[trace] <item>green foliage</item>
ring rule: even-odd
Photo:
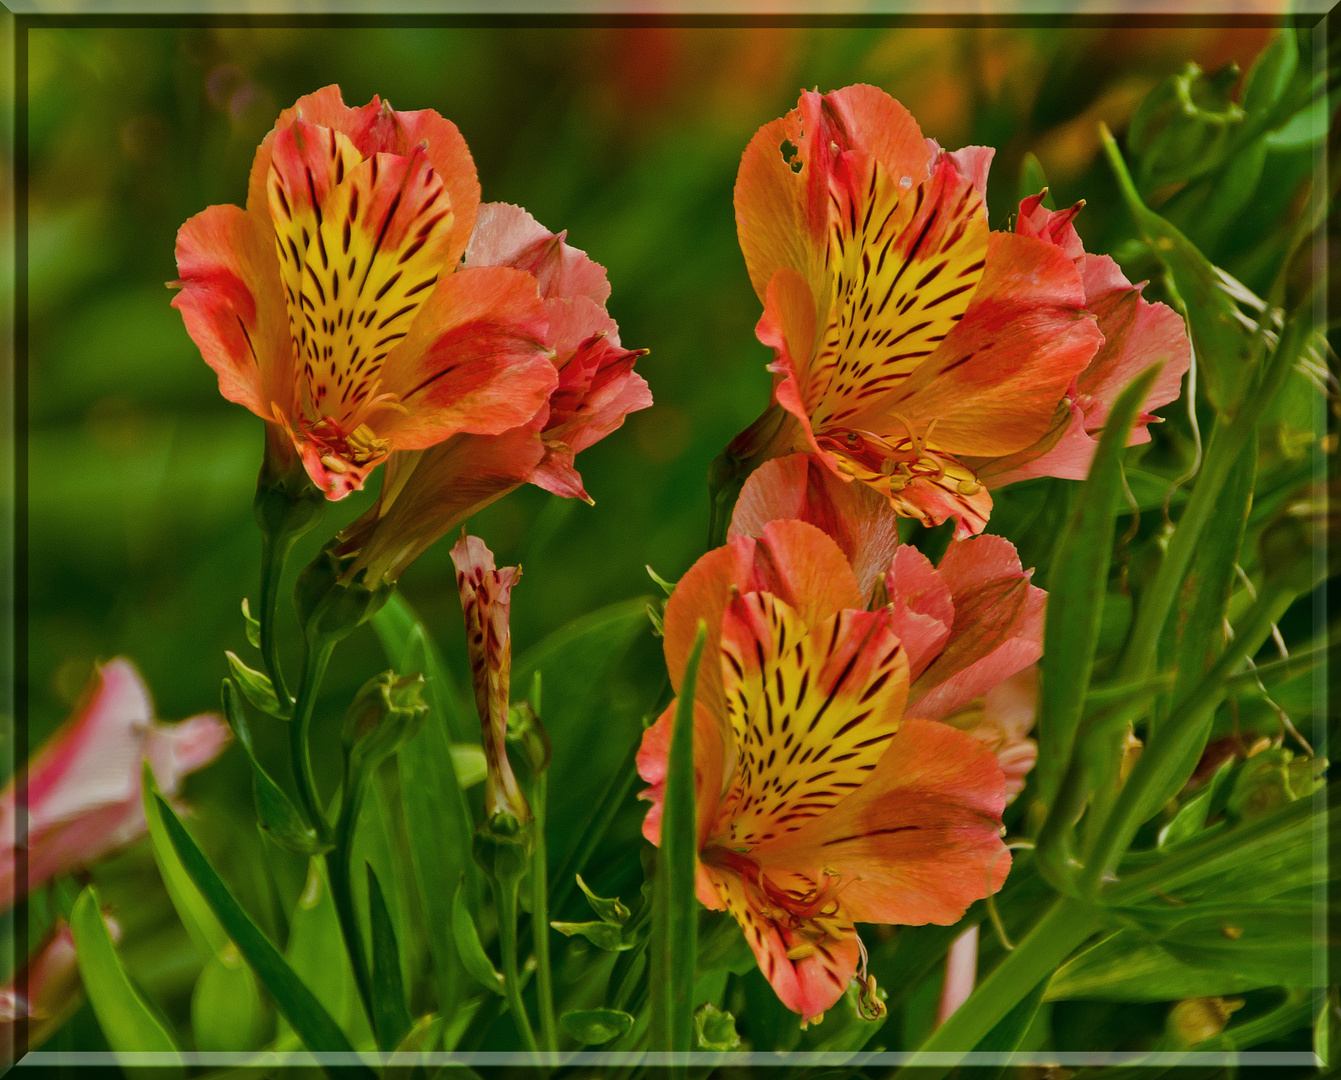
[[[674,1051],[689,1051],[692,1037],[692,994],[697,955],[697,901],[695,891],[698,840],[695,803],[694,710],[699,666],[707,635],[707,624],[700,623],[679,689],[667,767],[660,842],[654,880],[654,901],[650,969],[652,1005],[650,1039],[653,1048]]]
[[[191,1025],[196,1049],[201,1051],[233,1052],[257,1050],[263,1045],[272,1026],[254,973],[242,958],[236,947],[229,943],[207,960],[193,990],[191,1000]]]
[[[463,881],[456,890],[452,905],[452,927],[457,951],[466,970],[480,985],[501,995],[504,991],[504,981],[485,951],[465,898],[465,886]]]
[[[393,1050],[410,1030],[411,1020],[407,1005],[395,930],[377,877],[370,863],[366,865],[371,929],[373,1008],[374,1026],[380,1049]]]
[[[71,928],[74,938],[80,974],[86,993],[113,1050],[122,1053],[146,1052],[175,1055],[179,1048],[169,1028],[146,1001],[127,976],[106,927],[97,894],[89,885],[80,895],[71,914]]]
[[[622,1011],[608,1009],[568,1011],[562,1014],[559,1021],[563,1030],[583,1046],[594,1046],[606,1044],[628,1033],[634,1027],[634,1017]]]

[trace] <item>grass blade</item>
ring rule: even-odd
[[[706,638],[706,626],[701,621],[680,688],[669,755],[660,843],[656,868],[651,978],[652,1004],[650,1049],[683,1052],[691,1050],[692,1026],[692,998],[697,949],[697,904],[695,892],[697,837],[693,735],[695,693],[698,670]]]
[[[393,924],[380,884],[371,863],[366,863],[372,951],[373,1020],[379,1047],[385,1051],[394,1049],[409,1030],[411,1025],[400,964],[399,949]]]
[[[353,1048],[339,1027],[233,896],[177,816],[162,798],[156,795],[155,799],[167,833],[183,865],[228,934],[269,992],[276,1006],[310,1051],[352,1052]],[[365,1067],[357,1067],[353,1073],[371,1078],[374,1073]]]
[[[179,1049],[174,1037],[136,990],[123,968],[107,929],[94,888],[90,885],[83,890],[73,908],[70,923],[75,942],[78,966],[87,995],[110,1047],[118,1053],[152,1052],[175,1054]]]
[[[1090,680],[1111,561],[1115,519],[1122,491],[1122,458],[1131,427],[1158,370],[1152,367],[1131,383],[1117,401],[1107,421],[1089,472],[1055,547],[1048,580],[1048,595],[1038,732],[1039,743],[1038,770],[1039,797],[1045,806],[1051,806],[1071,756]]]

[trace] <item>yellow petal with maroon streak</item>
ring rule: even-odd
[[[983,272],[989,230],[982,197],[948,160],[943,160],[926,181],[905,190],[877,161],[870,161],[868,178],[852,191],[836,180],[831,191],[831,230],[828,257],[833,290],[828,319],[805,394],[814,430],[845,424],[909,376],[934,351],[964,313]]]
[[[721,659],[728,719],[736,744],[735,801],[730,814],[729,847],[747,848],[793,831],[810,818],[826,812],[865,781],[899,725],[908,685],[908,664],[903,650],[891,630],[889,612],[840,611],[810,630],[793,609],[770,593],[752,593],[734,598],[723,620]]]
[[[355,166],[331,194],[315,244],[309,248],[303,275],[303,296],[312,327],[302,357],[309,401],[327,416],[348,416],[372,393],[387,355],[403,337],[436,283],[448,253],[454,217],[445,187],[420,150],[406,157],[379,153]],[[379,392],[406,393],[410,388],[383,386]]]

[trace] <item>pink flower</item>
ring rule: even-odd
[[[141,800],[142,762],[148,759],[162,793],[175,796],[184,777],[212,762],[230,741],[230,732],[219,716],[205,713],[172,725],[156,722],[148,689],[129,660],[116,659],[96,669],[71,717],[50,737],[0,796],[0,831],[5,846],[0,851],[0,911],[14,906],[20,884],[29,892],[55,876],[84,865],[141,837],[147,829]],[[21,826],[26,848],[24,881],[19,882],[15,841]]]
[[[18,1022],[28,1021],[27,1045],[30,1049],[41,1044],[63,1024],[78,1006],[81,996],[81,983],[77,965],[75,945],[70,927],[63,919],[58,919],[55,926],[19,971],[0,992],[0,1053],[5,1053],[7,1059],[12,1061]],[[113,941],[119,941],[121,934],[120,927],[112,917],[104,915],[104,919]]]

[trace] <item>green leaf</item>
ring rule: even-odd
[[[586,922],[585,923],[554,921],[550,925],[555,930],[569,937],[581,936],[602,950],[614,952],[627,950],[633,948],[637,942],[635,938],[628,937],[621,927],[604,921]]]
[[[244,628],[248,642],[255,648],[261,649],[260,625],[259,621],[251,615],[249,608],[249,600],[243,596],[241,603],[241,608],[244,620]]]
[[[1315,984],[1311,899],[1307,895],[1298,901],[1253,905],[1233,902],[1220,907],[1198,905],[1188,914],[1174,908],[1157,918],[1144,913],[1151,926],[1124,928],[1092,946],[1061,967],[1049,983],[1046,1000],[1077,998],[1123,1001],[1165,1001],[1239,993],[1268,986],[1306,986]]]
[[[1129,431],[1157,371],[1152,367],[1127,386],[1110,413],[1085,482],[1056,544],[1048,580],[1048,600],[1038,726],[1039,751],[1038,764],[1039,797],[1047,806],[1052,803],[1062,776],[1070,760],[1089,684],[1102,616],[1113,546],[1115,517],[1122,497],[1122,459]]]
[[[457,952],[466,971],[483,986],[501,995],[505,994],[505,984],[502,976],[493,965],[483,947],[465,898],[465,886],[463,881],[457,888],[452,906],[452,927],[455,939]]]
[[[481,745],[453,743],[449,750],[457,783],[463,791],[483,782],[487,774],[486,756]]]
[[[291,716],[291,709],[281,706],[270,679],[267,675],[246,665],[232,651],[226,651],[225,655],[228,661],[233,678],[244,697],[256,708],[274,717],[288,720]]]
[[[348,1039],[317,999],[238,903],[175,814],[160,796],[155,796],[169,837],[188,873],[241,953],[262,981],[278,1009],[310,1050],[353,1052]],[[371,1077],[373,1073],[365,1067],[353,1067],[356,1074]]]
[[[1197,836],[1204,828],[1213,800],[1226,779],[1233,770],[1233,761],[1225,761],[1210,780],[1183,801],[1176,814],[1160,831],[1157,838],[1157,846],[1162,849],[1174,846]]]
[[[285,950],[285,960],[345,1033],[356,1049],[375,1048],[375,1040],[358,992],[350,958],[347,953],[323,857],[313,857],[308,860],[308,875],[302,891],[289,917],[289,932]],[[281,1025],[281,1048],[296,1046],[295,1034],[285,1025]]]
[[[1239,403],[1252,375],[1250,335],[1242,325],[1237,305],[1224,287],[1216,269],[1178,229],[1144,205],[1111,134],[1104,128],[1102,132],[1106,152],[1119,183],[1119,188],[1145,242],[1164,267],[1178,307],[1189,321],[1199,369],[1209,398],[1220,411]]]
[[[645,608],[647,596],[614,604],[580,618],[554,632],[514,661],[512,685],[527,688],[537,670],[544,673],[546,729],[554,736],[547,783],[548,801],[546,817],[552,865],[563,868],[566,876],[556,879],[556,912],[574,884],[571,874],[583,868],[568,861],[584,840],[583,824],[590,819],[593,808],[592,777],[614,777],[628,751],[637,744],[642,731],[636,720],[651,703],[648,698],[658,687],[630,686],[621,672],[621,661],[640,637],[648,641]]]
[[[85,991],[109,1046],[117,1053],[151,1052],[175,1055],[179,1050],[176,1040],[141,996],[125,973],[104,921],[96,893],[91,885],[85,888],[76,901],[71,916],[70,923],[75,942],[78,966]]]
[[[1042,205],[1049,210],[1056,209],[1044,171],[1038,159],[1031,151],[1027,151],[1022,159],[1017,197],[1017,203],[1041,192],[1045,194]]]
[[[1243,98],[1244,109],[1250,115],[1268,113],[1282,98],[1298,67],[1298,45],[1293,27],[1284,25],[1279,28],[1269,44],[1258,54],[1245,80]]]
[[[191,1000],[191,1017],[196,1049],[203,1052],[243,1052],[259,1049],[266,1040],[270,1024],[255,973],[245,962],[231,941],[221,951],[206,962],[194,987]]]
[[[727,1052],[738,1050],[742,1048],[741,1040],[736,1028],[734,1016],[729,1012],[720,1010],[710,1002],[706,1002],[694,1012],[694,1050],[704,1051]]]
[[[176,911],[203,961],[210,960],[229,944],[229,938],[203,896],[188,875],[168,837],[155,797],[159,793],[151,766],[147,760],[142,765],[142,800],[154,857],[166,889]]]
[[[975,1052],[984,1053],[1010,1054],[1019,1049],[1042,1003],[1047,984],[1046,981],[1039,984],[1019,1001],[1010,1010],[974,1048]]]
[[[677,701],[666,776],[661,836],[656,867],[653,933],[651,943],[651,1001],[650,1048],[655,1051],[689,1051],[692,1037],[692,998],[697,952],[697,902],[695,888],[697,852],[697,828],[695,803],[694,708],[698,671],[708,629],[700,620],[697,636],[688,658]]]
[[[423,903],[440,1009],[445,1016],[453,1016],[466,990],[466,974],[454,940],[452,902],[459,880],[465,875],[467,912],[472,915],[479,910],[481,893],[479,873],[471,852],[474,827],[460,774],[457,746],[469,746],[478,736],[478,724],[466,725],[451,679],[423,625],[398,591],[371,620],[389,660],[401,675],[419,672],[425,677],[425,698],[431,710],[422,730],[397,755],[404,819],[416,884]]]
[[[602,1045],[622,1036],[633,1028],[634,1016],[621,1011],[609,1009],[596,1009],[564,1012],[560,1018],[560,1026],[580,1044],[585,1046]]]
[[[391,1050],[399,1044],[411,1027],[411,1020],[407,1005],[395,930],[378,879],[371,863],[366,863],[372,955],[373,1021],[380,1049]]]
[[[587,899],[590,906],[595,914],[604,922],[619,926],[623,926],[630,917],[630,911],[617,897],[612,899],[604,899],[595,895],[586,884],[579,873],[576,877],[577,884]]]
[[[232,679],[224,679],[222,691],[223,710],[226,719],[251,764],[254,796],[261,831],[281,847],[300,854],[313,855],[329,850],[330,845],[319,842],[316,832],[307,825],[300,813],[277,783],[271,778],[255,754],[249,727]]]

